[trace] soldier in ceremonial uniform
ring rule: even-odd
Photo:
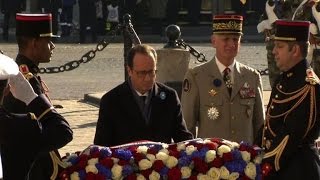
[[[262,98],[262,84],[261,77],[258,71],[243,64],[236,61],[236,56],[239,51],[242,32],[242,24],[243,20],[242,16],[232,15],[216,15],[213,19],[213,34],[211,37],[212,46],[216,49],[216,55],[212,60],[193,69],[188,70],[183,83],[182,102],[183,113],[189,130],[196,136],[201,138],[210,137],[218,137],[239,142],[243,140],[252,143],[255,136],[263,123],[264,117],[264,110]]]
[[[310,29],[311,36],[310,37],[310,43],[312,44],[311,48],[317,49],[320,41],[319,38],[319,34],[320,12],[316,9],[320,9],[319,0],[267,0],[265,7],[265,13],[261,17],[261,22],[257,26],[258,32],[261,33],[263,32],[265,35],[265,39],[266,45],[268,66],[269,74],[269,79],[270,85],[272,88],[276,79],[279,75],[280,71],[276,64],[272,51],[274,46],[274,43],[272,38],[274,35],[274,28],[273,23],[278,19],[289,19],[309,21],[312,23]],[[312,66],[314,67],[315,71],[318,76],[320,75],[320,53],[314,53],[310,50],[307,60],[312,61]]]
[[[36,94],[45,94],[50,102],[47,93],[47,88],[38,74],[39,72],[39,63],[45,63],[50,61],[52,52],[55,47],[51,40],[54,37],[59,37],[52,34],[52,30],[51,26],[52,20],[51,14],[22,14],[18,13],[16,16],[16,33],[19,50],[16,60],[17,63],[21,72],[30,83],[33,89]],[[72,140],[72,131],[68,124],[65,120],[56,122],[46,121],[41,121],[42,127],[49,131],[47,135],[49,139],[47,143],[51,145],[38,151],[42,153],[29,152],[28,149],[24,149],[28,155],[23,155],[24,153],[19,152],[15,149],[2,147],[1,150],[2,155],[10,154],[12,152],[16,152],[15,156],[23,156],[19,162],[19,178],[14,179],[24,179],[32,165],[32,169],[30,172],[30,179],[48,179],[55,176],[58,170],[59,158],[60,157],[57,149],[62,147]],[[5,97],[3,105],[9,112],[16,113],[25,113],[29,112],[28,107],[20,100],[16,98],[11,94]]]
[[[309,45],[309,28],[310,22],[306,21],[297,21],[277,20],[275,23],[275,38],[274,36],[275,45],[273,52],[278,67],[282,73],[275,82],[267,108],[265,124],[261,129],[260,136],[256,143],[265,149],[263,160],[262,168],[265,179],[280,180],[299,180],[303,179],[314,180],[320,180],[320,164],[319,155],[314,144],[319,135],[320,125],[319,113],[320,111],[320,90],[319,79],[310,66],[306,59]]]

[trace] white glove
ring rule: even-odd
[[[268,16],[269,23],[271,24],[275,22],[278,18],[275,13],[274,11],[275,5],[275,4],[272,6],[270,6],[268,2],[267,0],[265,8],[267,16]]]
[[[312,6],[312,14],[316,21],[319,29],[320,29],[320,12],[317,11],[316,6],[318,4],[316,4]]]
[[[268,30],[272,29],[272,27],[270,23],[269,24],[269,20],[264,20],[260,22],[257,26],[258,33],[260,33],[267,29],[270,29]]]
[[[38,96],[34,91],[32,87],[22,74],[20,71],[16,76],[11,76],[9,80],[10,88],[10,90],[13,96],[18,99],[22,101],[27,105],[34,99]]]

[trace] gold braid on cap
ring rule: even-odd
[[[241,32],[242,28],[242,24],[240,23],[235,22],[237,21],[230,21],[227,23],[213,23],[213,27],[214,31],[232,30],[240,30]]]

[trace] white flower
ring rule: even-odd
[[[165,163],[167,167],[171,169],[171,168],[175,167],[178,163],[178,160],[173,156],[169,156],[169,157],[166,162],[167,163]]]
[[[177,150],[180,151],[185,150],[186,146],[185,143],[178,143],[177,146]]]
[[[146,156],[148,160],[151,160],[149,161],[153,163],[155,160],[155,155],[151,154],[147,154]]]
[[[121,166],[117,164],[115,164],[112,168],[111,170],[112,174],[112,179],[120,179],[122,175],[122,168],[123,170],[122,166]]]
[[[137,176],[137,180],[146,180],[146,179],[143,175],[139,174]]]
[[[241,155],[242,155],[242,159],[246,162],[248,163],[249,162],[251,158],[251,154],[249,152],[245,151],[240,151]]]
[[[220,169],[213,167],[212,168],[211,167],[207,173],[207,175],[211,177],[212,179],[213,180],[219,180],[220,176]]]
[[[213,107],[212,107],[208,109],[208,118],[212,120],[216,120],[219,116],[219,112],[217,108]]]
[[[197,147],[193,146],[194,145],[190,145],[186,147],[186,153],[187,155],[191,155],[193,152],[197,150]]]
[[[239,177],[240,176],[239,173],[235,172],[232,172],[229,176],[228,180],[237,180]]]
[[[139,169],[141,170],[145,170],[151,168],[152,167],[152,163],[147,159],[141,159],[143,160],[139,161],[138,166],[139,164]]]
[[[254,164],[251,162],[249,162],[245,168],[244,171],[246,175],[247,176],[251,179],[255,179],[256,175],[256,168],[255,164]]]
[[[220,145],[222,146],[218,147],[217,152],[220,157],[223,157],[221,156],[225,153],[227,153],[231,152],[231,148],[229,146],[225,145]]]
[[[140,146],[137,148],[137,152],[140,153],[147,154],[148,147],[146,146]]]
[[[94,164],[90,164],[85,167],[86,173],[93,172],[91,173],[97,174],[98,172],[98,170]]]
[[[87,164],[90,165],[94,165],[99,162],[99,159],[97,158],[90,158],[92,159],[88,160]]]
[[[169,154],[169,150],[167,149],[162,149],[158,152],[162,152],[168,155]]]
[[[73,180],[80,180],[79,173],[78,172],[74,172],[70,175],[70,179]]]
[[[182,175],[182,179],[186,179],[190,177],[191,175],[191,169],[190,168],[185,166],[186,167],[181,167],[181,171],[180,169]]]
[[[208,163],[209,163],[215,159],[216,157],[216,151],[214,150],[208,150],[206,153],[205,157],[205,161]]]
[[[117,164],[119,161],[119,159],[114,157],[110,158],[112,159],[114,164]]]
[[[224,166],[223,165],[220,169],[220,178],[223,179],[228,179],[230,174],[230,173],[226,167]]]
[[[169,155],[163,152],[158,152],[156,155],[156,159],[159,160],[161,160],[165,163],[167,160],[169,156],[167,156]]]
[[[261,164],[262,162],[263,157],[262,159],[263,156],[259,155],[255,157],[253,161],[255,164]]]
[[[151,171],[153,172],[149,175],[149,179],[152,180],[160,180],[160,174],[158,172],[154,171]]]
[[[199,173],[197,176],[197,180],[211,180],[213,179],[209,176],[208,175]]]

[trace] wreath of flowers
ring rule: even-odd
[[[167,144],[150,142],[136,143],[115,147],[104,147],[93,145],[90,146],[82,152],[73,153],[63,158],[63,161],[67,167],[59,175],[60,179],[69,180],[80,180],[84,179],[89,180],[121,179],[134,180],[143,180],[148,179],[153,180],[166,179],[179,180],[177,179],[204,180],[212,180],[225,179],[234,180],[239,179],[243,180],[252,179],[262,180],[261,166],[260,168],[262,157],[262,149],[244,142],[238,143],[218,138],[209,138],[205,139],[196,139],[175,144]]]

